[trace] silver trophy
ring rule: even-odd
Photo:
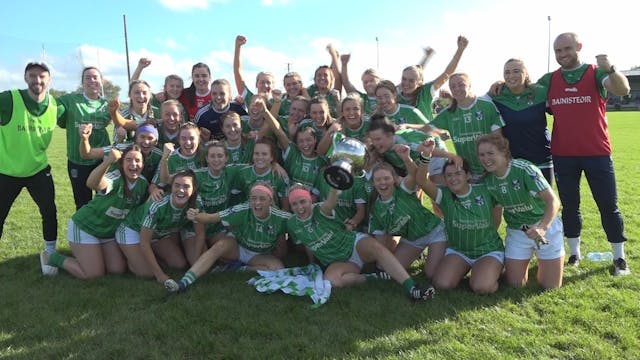
[[[354,182],[354,177],[360,177],[364,176],[364,170],[366,150],[366,145],[357,139],[345,137],[340,133],[335,133],[333,140],[333,144],[327,155],[332,165],[328,166],[324,172],[325,179],[330,186],[340,190],[345,190],[351,188]]]

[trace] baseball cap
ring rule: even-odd
[[[25,75],[26,73],[26,72],[33,68],[38,67],[45,71],[50,73],[49,67],[43,62],[29,62],[26,66],[25,71]]]

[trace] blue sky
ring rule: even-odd
[[[399,1],[379,0],[375,1],[231,0],[120,0],[91,2],[71,0],[57,2],[37,0],[33,1],[10,1],[3,5],[5,12],[0,32],[0,90],[24,86],[23,71],[25,62],[44,59],[52,68],[52,88],[70,90],[78,87],[81,67],[96,64],[108,79],[125,88],[127,83],[122,15],[126,13],[131,69],[132,73],[140,56],[151,57],[152,64],[141,77],[150,82],[154,91],[160,90],[165,76],[174,72],[183,77],[187,87],[190,83],[190,67],[199,60],[210,65],[214,78],[228,78],[233,84],[232,61],[235,36],[240,33],[249,39],[243,50],[245,77],[252,86],[257,71],[272,71],[276,76],[276,85],[282,89],[282,78],[288,67],[302,74],[305,85],[311,85],[314,68],[330,62],[325,47],[330,42],[342,53],[351,53],[350,74],[356,86],[361,87],[359,76],[365,68],[376,67],[379,55],[379,70],[383,77],[399,83],[402,67],[417,63],[425,46],[432,46],[437,53],[425,70],[425,80],[431,80],[441,73],[455,51],[457,35],[463,34],[471,41],[457,70],[470,74],[475,92],[483,93],[492,81],[501,77],[503,64],[510,57],[524,58],[534,81],[547,71],[548,31],[550,25],[552,38],[560,32],[576,31],[585,45],[580,57],[587,62],[595,62],[595,54],[607,53],[612,63],[625,70],[640,63],[640,49],[634,41],[637,19],[630,10],[633,2],[616,0],[606,2],[541,0],[532,2],[499,0]],[[551,69],[558,67],[551,53]]]

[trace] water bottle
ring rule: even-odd
[[[590,261],[595,262],[611,261],[613,260],[613,256],[612,252],[590,252],[586,255],[586,259]]]

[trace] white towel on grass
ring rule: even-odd
[[[265,293],[272,293],[279,290],[287,294],[302,296],[310,296],[314,304],[313,307],[318,307],[327,302],[331,293],[331,283],[323,278],[323,273],[320,267],[316,263],[302,267],[298,267],[269,271],[258,271],[259,275],[247,280],[249,284],[254,286],[257,291]]]

